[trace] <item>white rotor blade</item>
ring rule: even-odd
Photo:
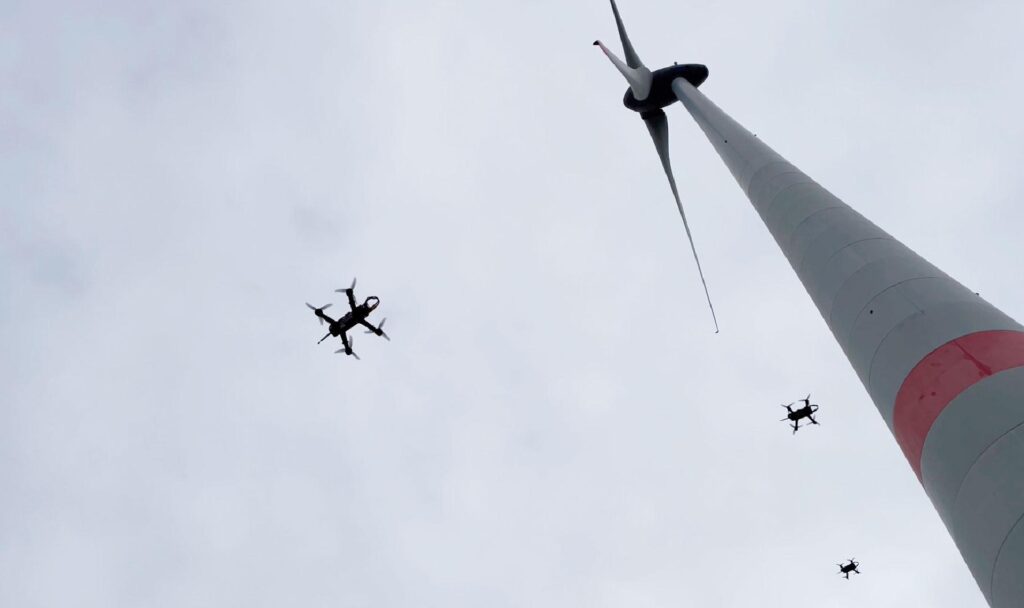
[[[713,319],[717,334],[719,330],[716,316],[693,239],[686,215],[680,200],[669,157],[669,136],[667,118],[662,110],[647,114],[644,121],[654,142],[678,208],[694,256],[698,271],[706,296]]]
[[[618,9],[615,0],[610,0],[622,46],[627,65],[632,68],[641,68],[645,67],[635,51],[627,34]]]
[[[611,4],[624,54],[626,61],[622,61],[598,40],[593,44],[598,45],[627,80],[635,98],[639,101],[646,99],[649,95],[652,82],[652,74],[639,58],[627,34],[615,1],[611,0]]]
[[[646,99],[650,92],[653,78],[650,70],[643,66],[637,68],[633,68],[625,64],[600,41],[598,39],[594,44],[600,47],[613,64],[627,80],[635,98],[639,101]]]

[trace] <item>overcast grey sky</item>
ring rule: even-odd
[[[673,160],[723,330],[714,335],[681,224],[645,128],[620,102],[626,83],[591,43],[597,36],[619,49],[607,1],[415,2],[405,0],[268,2],[0,0],[0,602],[0,606],[769,607],[982,607],[982,596],[881,418],[757,215],[681,105],[670,107]],[[1019,40],[1024,8],[1020,1],[677,2],[622,0],[620,7],[638,52],[650,66],[699,61],[711,67],[705,94],[833,192],[1012,316],[1024,319],[1024,286],[1019,279],[1024,60]],[[357,274],[360,296],[379,295],[393,343],[357,333],[361,363],[333,355],[303,301],[325,304]],[[791,437],[777,405],[811,392],[821,405],[821,426]],[[859,559],[864,574],[847,583],[835,575],[836,561]]]

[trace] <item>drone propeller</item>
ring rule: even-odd
[[[323,324],[323,319],[319,313],[328,308],[332,306],[332,303],[329,303],[323,306],[318,308],[314,306],[307,302],[305,305],[316,313],[321,325]]]
[[[353,291],[356,285],[356,278],[354,277],[352,282],[349,288],[345,289],[345,288],[336,289],[335,292],[342,293]]]
[[[344,353],[348,355],[353,356],[357,360],[361,360],[359,356],[355,353],[353,349],[354,343],[354,339],[349,336],[348,341],[347,348],[342,348],[335,351],[335,354],[339,354]]]
[[[361,360],[361,358],[354,352],[348,352],[343,348],[335,351],[336,354],[346,353],[352,356],[357,360]]]
[[[376,328],[381,332],[378,334],[371,330],[367,330],[363,333],[379,335],[389,341],[390,341],[390,338],[383,330],[384,323],[387,321],[385,317]]]

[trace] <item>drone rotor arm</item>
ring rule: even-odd
[[[356,285],[356,279],[354,278],[349,288],[344,288],[336,289],[335,292],[340,293],[345,293],[349,302],[350,308],[354,310],[357,306],[357,304],[354,295],[354,289]]]

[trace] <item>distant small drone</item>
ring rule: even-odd
[[[813,415],[820,407],[816,404],[811,404],[809,401],[810,393],[806,398],[798,401],[806,404],[794,411],[792,408],[793,403],[786,405],[781,405],[788,410],[787,416],[779,421],[791,421],[794,435],[799,429],[799,420],[806,418],[813,424],[817,425],[819,424],[815,419]]]
[[[858,569],[859,563],[852,558],[851,557],[848,564],[836,564],[841,568],[837,574],[843,574],[845,579],[849,580],[851,571],[853,573],[860,574]]]
[[[305,305],[313,310],[322,325],[325,320],[329,323],[329,332],[318,341],[318,345],[331,336],[340,336],[344,347],[334,353],[344,353],[359,360],[359,356],[352,350],[352,339],[347,336],[348,331],[358,325],[362,325],[368,329],[365,333],[373,333],[390,341],[389,336],[383,331],[383,326],[386,319],[382,319],[379,326],[375,327],[366,320],[369,315],[379,304],[379,298],[373,296],[367,297],[363,304],[357,304],[354,296],[355,278],[349,288],[334,290],[337,292],[346,294],[350,307],[350,311],[336,321],[322,312],[333,304],[327,304],[318,308],[308,303]]]

